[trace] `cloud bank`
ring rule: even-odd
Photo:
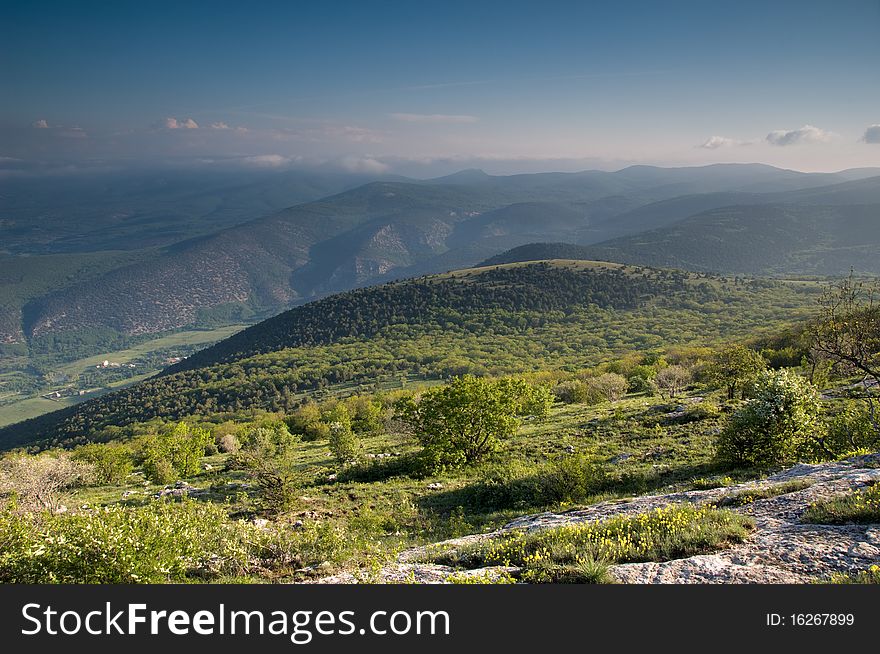
[[[862,139],[865,143],[872,144],[880,144],[880,124],[875,124],[866,128],[865,132]]]
[[[194,120],[192,118],[178,119],[174,117],[167,117],[158,123],[158,127],[166,129],[198,129],[199,127],[198,123]]]
[[[745,144],[744,142],[739,140],[716,135],[711,137],[697,147],[711,150]]]
[[[827,142],[832,138],[830,133],[812,125],[804,125],[803,127],[793,130],[775,130],[769,133],[764,139],[772,145],[781,146],[786,146],[805,143],[822,143]]]

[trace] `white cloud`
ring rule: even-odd
[[[290,163],[293,159],[277,154],[269,154],[265,155],[257,155],[245,157],[240,160],[246,165],[258,167],[269,168],[281,167]]]
[[[210,124],[211,129],[222,130],[229,130],[230,126],[224,122],[218,121],[219,122],[214,122]]]
[[[199,127],[196,121],[191,118],[179,119],[172,117],[167,117],[158,123],[158,127],[168,129],[198,129]]]
[[[341,159],[340,164],[344,169],[350,172],[360,173],[379,174],[390,170],[388,165],[370,156],[362,157],[348,156]]]
[[[480,120],[476,117],[471,115],[426,114],[404,113],[393,113],[389,115],[395,120],[403,122],[414,123],[445,124],[461,124],[474,123]]]
[[[769,133],[766,137],[766,141],[772,145],[785,146],[801,143],[821,143],[828,142],[831,138],[831,133],[811,125],[804,125],[803,127],[793,130],[775,130]]]
[[[866,128],[864,135],[862,139],[865,143],[874,144],[880,144],[880,124],[875,124]]]
[[[744,144],[744,142],[734,139],[716,135],[711,137],[697,147],[708,149],[715,149],[740,145]]]
[[[32,123],[32,127],[38,129],[48,129],[49,125],[45,119],[41,119]]]

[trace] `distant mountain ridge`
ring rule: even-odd
[[[880,198],[880,178],[858,179],[876,170],[805,174],[759,165],[719,165],[696,168],[666,169],[638,165],[615,172],[547,173],[493,177],[480,171],[466,171],[435,180],[374,182],[165,248],[152,258],[30,301],[23,313],[23,333],[30,338],[101,328],[128,334],[151,334],[226,316],[268,315],[311,298],[392,279],[471,266],[499,252],[530,243],[547,241],[592,244],[668,226],[698,213],[726,206],[801,204],[847,205]],[[593,252],[592,257],[642,261],[643,254],[628,254],[630,247],[608,241]],[[688,260],[673,254],[650,260],[660,265],[692,265]],[[791,190],[757,193],[750,189],[780,187]],[[816,270],[834,270],[834,266],[815,265]]]

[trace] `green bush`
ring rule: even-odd
[[[794,461],[799,455],[812,448],[815,439],[821,436],[823,426],[819,419],[820,407],[818,393],[813,386],[793,372],[785,369],[777,371],[765,371],[758,376],[753,385],[752,398],[744,405],[735,411],[716,441],[717,455],[720,460],[729,464],[759,467],[777,465]]]
[[[591,457],[585,454],[559,455],[542,469],[539,475],[543,503],[560,502],[568,503],[581,501],[602,491],[608,485],[608,477],[606,469]]]
[[[191,426],[184,422],[180,422],[154,436],[146,438],[142,443],[142,459],[144,471],[147,477],[156,483],[168,483],[177,478],[192,477],[200,472],[200,463],[205,453],[206,447],[213,442],[210,432],[202,428]]]
[[[871,419],[870,410],[865,401],[856,400],[847,402],[842,410],[830,420],[825,438],[817,444],[821,450],[816,452],[818,456],[825,455],[829,457],[841,456],[850,452],[863,449],[876,449],[880,442],[880,436]]]
[[[356,396],[346,400],[346,407],[351,419],[351,429],[358,434],[366,434],[373,435],[381,433],[385,427],[385,410],[381,404],[373,399],[365,396]]]
[[[255,423],[240,431],[241,448],[268,458],[287,456],[293,449],[299,441],[298,437],[290,432],[286,423],[279,420],[268,420]]]
[[[546,387],[530,385],[520,379],[506,379],[496,380],[465,375],[452,380],[445,386],[428,390],[417,400],[405,397],[396,404],[396,415],[411,431],[423,446],[423,453],[427,468],[433,470],[464,465],[481,460],[499,448],[504,440],[517,432],[523,415],[545,415],[550,403],[550,396]]]
[[[634,375],[627,378],[628,387],[626,392],[637,394],[643,394],[647,396],[652,397],[658,394],[659,390],[652,378]]]
[[[352,427],[352,421],[346,405],[342,403],[336,403],[325,415],[325,420],[329,428],[328,442],[335,459],[341,465],[357,461],[361,454],[361,444]]]
[[[565,403],[584,403],[593,405],[608,401],[615,401],[621,399],[626,393],[629,387],[627,379],[621,375],[614,373],[604,373],[597,376],[571,380],[559,384],[553,389],[557,399]]]
[[[308,400],[293,412],[287,419],[287,423],[290,430],[296,434],[300,434],[304,441],[313,441],[326,439],[329,434],[329,428],[327,424],[322,421],[322,415],[320,407],[313,400]]]
[[[718,406],[712,402],[704,401],[690,404],[685,407],[683,418],[679,422],[685,423],[699,421],[718,417],[720,413]]]
[[[94,471],[94,481],[100,484],[118,484],[124,481],[134,468],[134,458],[130,447],[119,443],[106,443],[104,444],[89,444],[78,447],[73,451],[72,458],[77,461],[81,461],[91,465]]]

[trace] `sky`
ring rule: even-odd
[[[620,168],[630,164],[695,165],[723,162],[760,162],[798,170],[825,171],[880,165],[880,0],[676,2],[447,1],[200,2],[5,1],[0,9],[0,169],[78,171],[117,165],[239,166],[273,168],[321,166],[368,173],[392,172],[424,177],[475,166],[494,173]]]

